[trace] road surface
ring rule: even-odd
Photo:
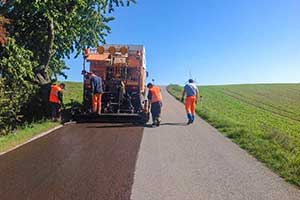
[[[124,124],[109,124],[91,123],[66,125],[62,128],[6,154],[0,156],[0,200],[27,199],[63,199],[132,200],[244,200],[300,200],[300,190],[284,181],[255,159],[229,140],[221,135],[218,131],[197,117],[195,125],[185,126],[185,115],[183,106],[166,92],[163,87],[164,104],[163,109],[163,124],[158,128],[140,127]]]

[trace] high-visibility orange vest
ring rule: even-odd
[[[157,102],[162,101],[161,89],[157,86],[152,86],[154,87],[150,88],[151,94],[152,94],[151,103],[153,103]]]
[[[62,89],[57,85],[53,85],[52,84],[49,98],[49,102],[56,103],[61,103],[58,96],[58,91],[59,93]]]

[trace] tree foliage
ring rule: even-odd
[[[0,14],[0,45],[5,45],[7,42],[7,31],[5,27],[6,24],[8,24],[9,20],[8,20],[2,16]]]
[[[58,75],[64,75],[63,71],[67,68],[64,59],[69,58],[72,53],[76,51],[76,56],[81,55],[85,48],[90,47],[94,47],[105,42],[105,37],[109,34],[111,30],[108,24],[113,19],[112,12],[119,6],[127,6],[131,3],[135,3],[135,0],[5,0],[0,0],[0,44],[0,85],[0,128],[10,121],[16,122],[22,105],[27,104],[29,100],[39,89],[54,82]]]
[[[14,38],[17,44],[24,48],[33,52],[34,60],[39,63],[38,67],[34,69],[35,77],[35,81],[39,84],[46,84],[50,82],[50,78],[62,73],[66,66],[62,60],[76,50],[78,57],[86,47],[91,47],[105,42],[105,37],[110,31],[108,24],[114,18],[107,14],[114,11],[114,6],[120,6],[129,5],[133,0],[46,0],[12,0],[5,3],[0,4],[0,13],[12,21],[7,27],[10,36]]]
[[[36,90],[36,86],[32,84],[34,78],[34,74],[32,69],[39,64],[36,62],[32,61],[33,54],[29,51],[19,47],[13,39],[9,39],[7,45],[3,47],[5,51],[5,55],[2,56],[0,62],[1,75],[0,82],[0,130],[5,131],[10,130],[15,127],[18,121],[18,117],[21,108],[24,103],[33,95]]]

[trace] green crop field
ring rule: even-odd
[[[216,86],[207,86],[199,87],[200,93],[203,97],[202,103],[198,103],[197,108],[197,112],[200,116],[250,153],[263,162],[288,181],[300,186],[300,84],[259,84],[257,85],[238,85]],[[177,98],[181,98],[182,87],[175,85],[170,85],[168,88],[169,92]]]
[[[64,97],[64,103],[67,104],[71,103],[73,101],[77,102],[82,103],[83,99],[83,84],[80,82],[63,82],[66,84],[66,88],[64,92],[63,91]]]

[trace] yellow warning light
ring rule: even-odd
[[[103,46],[99,46],[97,49],[97,51],[99,54],[103,54],[105,52],[105,48]]]
[[[122,54],[123,55],[127,54],[128,53],[128,49],[126,47],[122,47],[121,46],[120,51]]]
[[[110,54],[115,54],[116,52],[116,48],[112,46],[111,47],[110,46],[108,50]]]

